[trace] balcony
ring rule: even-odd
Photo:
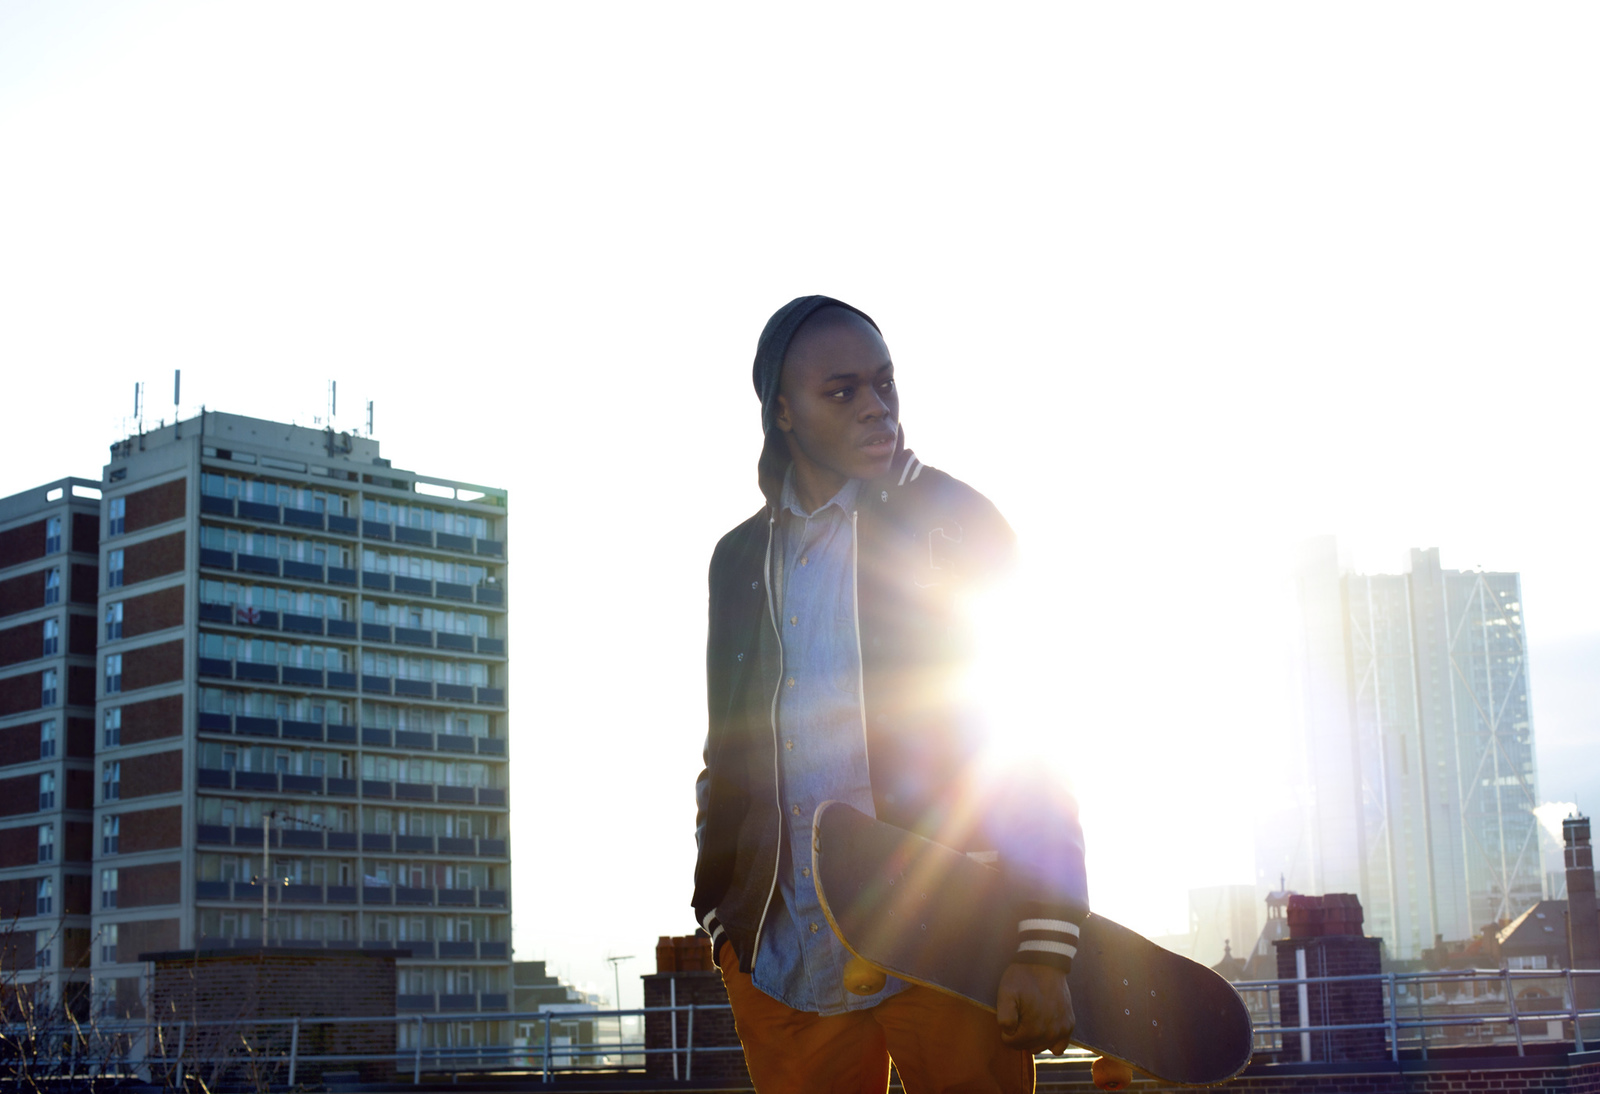
[[[470,686],[453,684],[439,683],[435,687],[439,699],[466,702],[472,702],[474,697],[473,690]]]
[[[433,905],[434,890],[430,888],[416,888],[400,886],[395,889],[395,904],[400,905]]]
[[[276,577],[281,575],[280,560],[276,557],[252,555],[241,552],[235,556],[235,566],[239,572],[257,574]]]
[[[203,514],[231,517],[235,515],[234,499],[226,497],[219,497],[206,494],[201,497],[201,510]]]
[[[394,542],[430,547],[434,546],[433,533],[429,530],[413,528],[402,525],[395,525],[392,530]]]
[[[242,661],[235,661],[234,666],[234,679],[263,682],[275,684],[279,682],[279,671],[277,665]]]
[[[229,623],[233,621],[234,612],[232,606],[225,604],[202,603],[198,607],[198,613],[200,620],[207,622],[222,623]]]
[[[424,784],[401,782],[395,782],[394,787],[394,798],[398,800],[434,802],[434,786],[430,784]]]
[[[335,567],[330,565],[327,569],[326,577],[327,583],[355,587],[358,583],[358,572],[352,568]]]
[[[481,737],[477,739],[477,752],[481,755],[506,756],[506,741],[502,738],[491,738]]]
[[[506,790],[501,788],[488,788],[480,787],[477,792],[478,804],[488,806],[505,806],[507,802]]]
[[[385,781],[362,779],[361,792],[363,798],[374,798],[389,799],[393,797],[391,784]],[[381,849],[388,850],[387,845]]]
[[[478,892],[478,902],[480,907],[505,907],[507,902],[507,894],[504,890],[481,889]]]
[[[472,636],[468,635],[449,632],[437,632],[435,636],[435,643],[437,648],[467,652],[472,652],[474,648]]]
[[[441,786],[436,787],[437,801],[444,802],[472,804],[477,800],[474,791],[471,787]]]
[[[440,1010],[445,1012],[456,1011],[475,1011],[477,1007],[477,995],[470,993],[442,993],[440,997]]]
[[[323,564],[305,562],[286,558],[282,564],[282,576],[291,579],[320,583],[325,582],[326,578]]]
[[[434,745],[434,737],[431,733],[403,730],[395,730],[393,735],[395,747],[425,750],[432,750]]]
[[[234,720],[236,733],[258,736],[278,737],[278,724],[276,719],[263,717],[243,715],[237,715]]]
[[[505,688],[478,687],[476,698],[477,704],[500,705],[505,705]]]
[[[502,838],[489,838],[483,837],[478,840],[477,854],[481,857],[507,857],[508,853],[507,841]]]
[[[312,902],[321,903],[324,899],[323,887],[318,885],[291,883],[281,887],[281,895],[284,901],[291,902]]]
[[[363,537],[373,539],[392,540],[391,525],[363,519],[361,523],[361,530]]]
[[[432,1012],[436,1009],[435,1004],[435,996],[431,993],[402,993],[397,996],[397,1012]]]
[[[326,519],[326,531],[347,535],[357,535],[359,531],[359,522],[356,518],[329,513]]]
[[[435,737],[435,743],[437,751],[444,751],[471,754],[474,750],[474,739],[468,736],[442,733]]]
[[[229,660],[201,657],[198,660],[198,672],[200,676],[233,679],[233,662]]]
[[[498,656],[504,656],[506,652],[506,643],[504,639],[497,639],[480,636],[476,639],[476,653]]]
[[[235,788],[242,790],[248,789],[275,792],[279,790],[278,774],[271,772],[253,772],[236,770],[234,774],[235,778]]]
[[[233,834],[230,826],[201,824],[197,828],[197,837],[200,843],[231,845],[233,841]]]
[[[473,541],[472,537],[443,532],[436,532],[435,537],[437,548],[471,554],[473,551]]]
[[[386,885],[378,885],[364,884],[362,888],[362,904],[367,905],[388,905],[393,903],[393,890]]]
[[[319,830],[308,830],[291,827],[282,831],[282,845],[286,848],[323,849],[324,845],[323,833]],[[285,784],[292,776],[284,775]],[[290,789],[286,784],[285,789]]]
[[[281,723],[281,733],[284,738],[320,742],[325,738],[322,723],[284,719]],[[290,682],[286,673],[285,683]]]
[[[325,727],[326,740],[330,743],[343,743],[354,744],[357,739],[357,727],[352,725],[330,724]]]
[[[381,694],[391,694],[391,678],[386,676],[379,676],[363,674],[361,678],[361,689],[364,693],[369,692]]]
[[[390,730],[376,727],[363,727],[361,732],[362,744],[366,746],[385,747],[392,747],[392,734]]]
[[[323,778],[319,776],[284,773],[281,777],[282,790],[287,793],[307,793],[322,794],[324,790]],[[321,846],[321,840],[320,833],[307,832],[302,834],[318,836],[316,846]]]
[[[451,958],[461,958],[474,959],[478,956],[476,944],[470,941],[459,941],[439,940],[437,944],[438,957],[442,959]]]
[[[362,622],[361,627],[361,636],[363,641],[388,643],[392,643],[392,629],[389,625],[368,623]]]
[[[361,575],[361,584],[363,588],[389,591],[393,588],[389,574],[369,571],[363,571]]]
[[[503,941],[486,941],[479,942],[480,956],[483,959],[505,958],[509,956],[508,942]]]
[[[434,688],[432,682],[428,681],[410,679],[401,677],[393,681],[394,694],[429,699],[434,698]]]
[[[504,605],[504,589],[498,586],[480,585],[475,588],[475,602],[481,604],[499,607]]]
[[[284,613],[282,617],[282,629],[287,632],[315,635],[323,635],[325,631],[325,620],[321,617],[288,613]]]
[[[324,688],[324,675],[322,670],[288,665],[283,665],[282,670],[282,682],[286,685],[307,686],[317,688]]]
[[[505,558],[505,542],[479,538],[476,542],[476,553],[481,556],[496,558]]]
[[[357,678],[354,673],[340,672],[329,670],[326,674],[326,685],[329,690],[342,690],[355,691],[357,684]]]
[[[354,904],[358,902],[358,891],[356,886],[343,886],[329,885],[327,889],[326,899],[328,903]]]
[[[470,838],[441,836],[437,838],[438,850],[439,854],[462,855],[471,855],[475,853],[474,839]]]
[[[230,570],[234,570],[234,557],[232,552],[216,549],[202,547],[200,553],[200,562],[203,567]]]
[[[226,881],[196,881],[196,899],[203,900],[221,900],[225,901],[231,899],[231,884]]]
[[[436,595],[440,598],[446,598],[466,602],[472,602],[472,586],[441,581],[436,583]]]
[[[478,903],[475,891],[471,889],[451,889],[447,888],[438,890],[438,903],[443,906],[473,907]]]
[[[401,593],[415,596],[432,597],[434,593],[432,581],[401,575],[393,575],[393,588],[396,593]]]
[[[272,523],[281,523],[280,513],[277,505],[271,505],[239,499],[237,503],[237,511],[239,518],[248,520]]]
[[[198,713],[197,720],[198,728],[202,731],[228,733],[232,733],[232,718],[229,714],[202,711]]]
[[[424,835],[408,835],[403,834],[395,836],[395,852],[424,853],[430,854],[434,853],[434,837]]]
[[[318,530],[325,530],[325,520],[322,512],[295,509],[286,507],[282,514],[282,521],[285,525]]]
[[[480,995],[480,1006],[482,1011],[489,1012],[509,1012],[509,993],[495,993],[485,992]]]
[[[201,768],[198,772],[198,786],[202,788],[217,789],[231,789],[232,786],[230,772],[226,770]]]
[[[432,630],[395,626],[393,633],[393,641],[397,644],[402,644],[427,648],[432,648],[434,644],[434,636]]]
[[[327,850],[347,850],[354,851],[358,849],[358,837],[357,833],[331,832],[327,835]],[[348,782],[351,780],[337,780],[341,782]],[[336,780],[329,779],[330,785]]]

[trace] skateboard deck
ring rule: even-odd
[[[843,802],[825,802],[816,810],[813,826],[813,878],[822,908],[833,931],[852,955],[891,975],[966,999],[993,1012],[1001,976],[1017,949],[1016,926],[999,871],[960,852],[869,817]],[[1088,1050],[1122,1060],[1160,1080],[1183,1085],[1211,1085],[1233,1078],[1249,1063],[1252,1049],[1252,1023],[1241,997],[1222,976],[1105,918],[1091,915],[1084,924],[1068,981],[1077,1023],[1072,1041]]]

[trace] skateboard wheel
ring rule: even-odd
[[[858,995],[872,995],[882,990],[886,983],[886,974],[860,957],[851,957],[845,966],[843,979],[846,990]]]

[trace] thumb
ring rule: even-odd
[[[1002,989],[997,1000],[996,1013],[997,1021],[1001,1029],[1007,1034],[1015,1032],[1019,1023],[1019,1014],[1017,1000],[1014,993]]]

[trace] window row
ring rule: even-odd
[[[409,503],[398,503],[379,498],[364,498],[362,505],[362,515],[364,519],[386,524],[392,523],[400,526],[484,539],[489,538],[489,522],[482,516]]]
[[[352,663],[351,652],[348,648],[308,643],[295,643],[203,632],[200,637],[200,657],[255,663],[289,665],[303,668],[350,672]]]
[[[396,654],[364,649],[361,658],[361,670],[364,675],[486,687],[490,685],[488,666],[480,662],[470,662],[451,659],[447,660],[407,654]]]
[[[203,494],[216,497],[235,498],[267,505],[279,505],[300,510],[349,516],[352,500],[349,495],[334,491],[242,476],[220,474],[215,472],[202,472],[201,489]]]
[[[226,827],[259,828],[264,813],[271,812],[275,815],[274,823],[286,830],[304,829],[351,833],[357,831],[354,807],[315,802],[279,802],[203,796],[198,799],[198,823]],[[375,834],[426,835],[454,838],[504,838],[506,820],[503,815],[491,813],[418,809],[395,809],[365,806],[361,830]]]
[[[491,715],[473,712],[444,711],[428,708],[387,704],[368,700],[361,705],[363,727],[460,736],[487,737],[492,735]]]
[[[201,687],[199,691],[200,711],[229,715],[240,714],[247,716],[343,725],[352,724],[351,703],[303,696],[294,696],[277,693]]]
[[[201,529],[201,546],[205,548],[262,557],[286,559],[319,566],[323,565],[350,568],[352,553],[349,547],[341,544],[277,533],[246,531],[231,527],[203,525]]]
[[[505,941],[507,929],[503,917],[468,915],[400,915],[367,912],[367,941]],[[321,913],[279,912],[275,908],[269,916],[269,934],[274,938],[320,941],[355,941],[355,913]],[[201,937],[229,939],[260,939],[259,912],[204,908],[198,915]],[[407,972],[443,972],[447,970],[412,969]],[[492,971],[479,968],[480,974]]]
[[[315,777],[354,778],[355,760],[352,754],[334,751],[205,741],[198,745],[201,769]],[[505,765],[468,760],[447,760],[367,754],[361,756],[359,768],[361,778],[374,781],[428,784],[469,788],[503,788]],[[120,762],[104,762],[105,800],[115,800],[120,776]]]
[[[386,574],[472,586],[482,584],[489,575],[488,569],[480,565],[426,557],[403,552],[362,549],[362,568],[364,572]]]
[[[200,583],[200,598],[203,603],[253,607],[263,610],[321,618],[352,620],[354,598],[331,594],[228,581],[202,579]]]
[[[353,778],[355,758],[352,754],[316,749],[287,748],[262,745],[238,745],[230,743],[202,742],[198,745],[200,767],[204,769],[261,773],[289,774],[316,777]]]
[[[489,637],[489,618],[476,612],[402,604],[391,604],[364,597],[361,606],[361,622]]]
[[[272,855],[267,879],[273,884],[358,886],[362,885],[452,889],[495,888],[505,875],[505,868],[483,863],[425,862],[363,859],[365,873],[358,873],[356,860],[309,856]],[[261,857],[259,853],[203,853],[197,855],[197,880],[255,882],[260,876]]]

